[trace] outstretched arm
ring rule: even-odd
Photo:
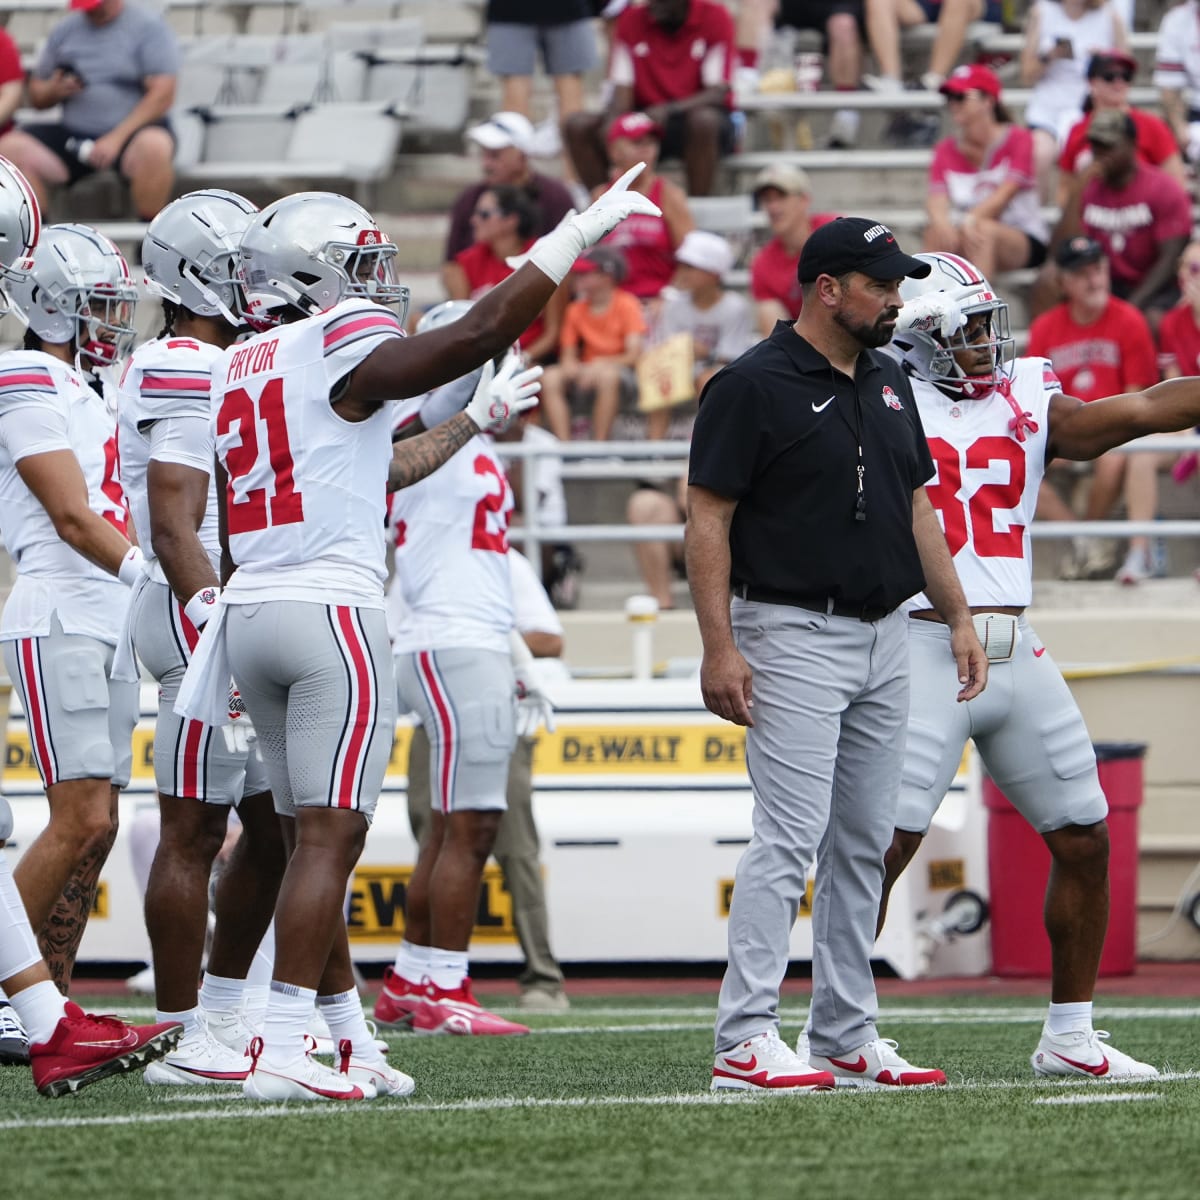
[[[1047,460],[1057,457],[1080,461],[1090,460],[1125,442],[1147,434],[1184,431],[1200,424],[1200,376],[1188,376],[1161,382],[1139,392],[1121,394],[1089,403],[1058,394],[1050,402]]]

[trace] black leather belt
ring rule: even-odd
[[[754,587],[743,584],[734,588],[734,595],[751,602],[779,604],[800,608],[809,611],[869,622],[878,621],[894,610],[880,605],[857,605],[840,602],[831,597],[805,596]]]

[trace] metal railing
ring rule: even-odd
[[[661,441],[570,441],[551,444],[496,442],[494,449],[501,457],[522,459],[557,458],[563,461],[563,480],[626,480],[649,479],[676,480],[686,469],[690,443],[681,440]],[[509,540],[520,544],[540,575],[542,546],[547,543],[620,541],[625,542],[659,541],[678,542],[684,540],[684,525],[577,524],[549,525],[541,523],[534,505],[524,513],[523,524],[509,528]],[[1030,526],[1031,537],[1038,539],[1068,538],[1082,535],[1121,538],[1144,536],[1169,538],[1200,537],[1200,518],[1145,521],[1114,520],[1057,522],[1039,521]],[[1167,453],[1200,452],[1200,438],[1194,434],[1148,436],[1114,448],[1117,453],[1149,451]]]

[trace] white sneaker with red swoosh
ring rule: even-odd
[[[281,1067],[267,1063],[263,1057],[263,1039],[255,1036],[250,1045],[251,1069],[243,1084],[243,1094],[250,1099],[270,1101],[357,1101],[375,1098],[377,1093],[373,1083],[363,1080],[353,1080],[311,1058],[311,1048],[299,1059]]]
[[[797,1092],[828,1091],[834,1087],[834,1077],[826,1071],[815,1069],[798,1057],[780,1039],[776,1031],[772,1029],[749,1039],[730,1050],[716,1054],[712,1074],[711,1090],[764,1090]]]
[[[947,1084],[946,1076],[941,1070],[913,1066],[898,1054],[896,1041],[878,1038],[844,1054],[826,1057],[814,1053],[810,1055],[811,1067],[831,1072],[837,1085],[870,1088],[889,1087],[934,1086]]]
[[[1159,1072],[1154,1066],[1140,1062],[1110,1045],[1101,1045],[1111,1037],[1107,1031],[1074,1031],[1064,1034],[1054,1035],[1044,1027],[1037,1048],[1030,1060],[1036,1076],[1057,1077],[1065,1076],[1128,1080],[1158,1078]]]

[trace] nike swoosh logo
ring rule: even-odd
[[[852,1062],[847,1062],[830,1057],[829,1062],[840,1068],[857,1073],[864,1073],[867,1069],[868,1064],[864,1056],[860,1054],[856,1061]]]
[[[724,1060],[726,1065],[735,1069],[748,1072],[754,1070],[757,1066],[757,1056],[751,1055],[747,1060],[741,1061],[728,1057]]]
[[[1042,647],[1036,648],[1033,651],[1034,656],[1039,658],[1045,653],[1046,649],[1043,645]]]
[[[131,1048],[137,1045],[137,1034],[130,1030],[119,1038],[85,1042],[81,1041],[74,1044],[79,1046],[118,1050],[124,1048]]]
[[[836,398],[835,396],[831,396],[825,401],[819,405],[814,402],[811,406],[813,413],[820,413],[832,403]]]
[[[1055,1056],[1065,1063],[1094,1076],[1100,1077],[1108,1073],[1109,1063],[1105,1057],[1099,1064],[1090,1064],[1076,1061],[1056,1053]]]

